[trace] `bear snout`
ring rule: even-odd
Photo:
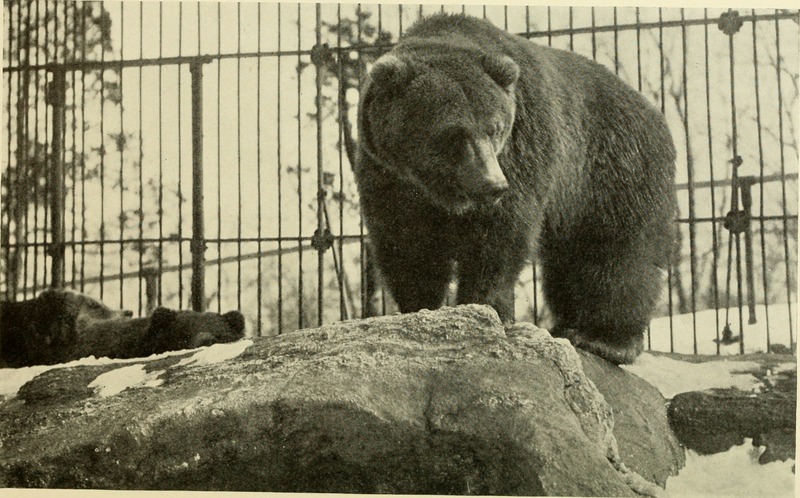
[[[499,180],[487,182],[481,194],[485,201],[486,202],[492,204],[498,201],[507,190],[508,192],[509,186],[507,180],[503,177]]]
[[[499,163],[490,141],[484,139],[475,141],[472,145],[469,156],[467,171],[472,172],[464,178],[468,192],[473,199],[482,204],[495,204],[509,188],[509,183]]]
[[[499,201],[502,196],[509,190],[509,183],[498,166],[493,170],[489,167],[481,174],[468,181],[468,189],[470,197],[477,203],[485,205],[492,205]]]

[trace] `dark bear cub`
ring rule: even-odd
[[[232,342],[244,338],[245,322],[243,315],[238,311],[231,311],[223,314],[185,310],[178,311],[160,307],[153,311],[150,317],[132,319],[112,320],[96,323],[82,332],[76,348],[70,353],[70,360],[90,356],[116,358],[144,357],[169,351],[195,348],[220,343]]]
[[[78,340],[80,332],[95,322],[132,316],[133,312],[126,310],[114,310],[92,297],[70,290],[47,289],[33,299],[16,302],[0,302],[0,367],[18,367],[36,364],[51,364],[60,362],[65,352],[73,348]]]
[[[491,304],[504,322],[514,321],[514,285],[529,256],[537,257],[543,273],[543,290],[555,320],[553,332],[615,363],[631,362],[643,349],[643,333],[657,302],[674,243],[672,220],[675,208],[674,173],[675,150],[663,116],[640,95],[607,70],[580,55],[540,46],[505,32],[482,20],[460,15],[434,15],[415,24],[392,51],[376,61],[362,89],[359,111],[359,146],[356,173],[363,213],[382,277],[402,312],[438,308],[454,275],[458,283],[457,302]]]

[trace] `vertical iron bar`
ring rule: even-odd
[[[337,30],[337,69],[338,93],[344,97],[344,102],[338,102],[338,133],[339,149],[338,153],[339,179],[339,213],[338,248],[340,264],[341,265],[339,283],[340,309],[340,320],[345,320],[348,316],[345,288],[350,286],[345,282],[346,274],[343,249],[344,235],[344,199],[343,160],[344,138],[343,132],[347,85],[343,80],[345,76],[344,71],[342,44],[341,30]],[[403,12],[403,6],[399,3],[399,31],[402,36],[403,28],[402,20]],[[341,4],[337,4],[337,25],[341,25],[342,20],[341,11]]]
[[[237,305],[240,310],[242,306],[242,240],[243,236],[242,211],[243,204],[242,191],[242,158],[241,149],[242,145],[241,138],[241,59],[237,57],[237,73],[236,115],[237,171]],[[241,3],[237,3],[237,52],[241,52]]]
[[[532,308],[532,317],[534,325],[538,325],[538,304],[537,289],[538,285],[537,280],[537,263],[534,259],[531,264],[532,270],[532,279],[531,286],[533,303]],[[550,8],[548,5],[547,10],[547,17],[548,45],[552,45],[551,22],[551,17]],[[530,6],[525,6],[526,18],[526,39],[530,41]]]
[[[298,202],[297,206],[298,214],[298,234],[297,238],[298,248],[298,329],[302,329],[304,325],[303,317],[304,313],[303,258],[302,226],[303,222],[302,211],[302,142],[301,131],[302,133],[301,120],[302,115],[301,106],[301,86],[302,86],[300,74],[298,72],[297,85],[297,187]],[[301,5],[297,4],[297,51],[298,49],[297,62],[299,67],[302,61],[299,53],[302,49],[301,42],[302,23],[301,12]]]
[[[574,16],[573,7],[569,7],[569,32],[570,30],[569,39],[570,37],[569,43],[569,47],[570,51],[574,51]]]
[[[64,97],[55,96],[59,91],[61,87],[56,81],[55,71],[50,73],[52,77],[46,95],[46,102],[54,95],[56,106],[48,104],[49,118],[46,122],[51,127],[46,134],[50,139],[50,156],[47,162],[47,185],[45,189],[45,206],[53,207],[56,195],[61,196],[62,188],[55,192],[53,187],[57,186],[53,171],[57,169],[60,161],[63,169],[63,162],[61,162],[61,153],[63,142],[59,134],[58,151],[53,147],[57,144],[54,139],[57,105],[59,113],[63,108],[63,104],[59,105],[57,101]],[[50,237],[45,247],[46,252],[43,261],[47,261],[47,256],[51,257],[51,267],[50,282],[45,281],[45,285],[54,288],[61,288],[55,286],[59,282],[63,284],[63,280],[53,278],[52,270],[60,259],[59,270],[63,265],[63,257],[56,254],[63,248],[54,244],[61,236],[62,223],[60,217],[58,221],[53,219],[54,211],[45,209],[45,230],[49,229]],[[49,54],[52,60],[57,62],[58,54],[58,5],[53,3],[52,16],[53,25],[52,50]],[[58,234],[53,230],[58,226]],[[60,124],[63,130],[63,119]],[[58,184],[63,186],[62,181]]]
[[[257,66],[256,75],[256,143],[257,155],[256,159],[257,177],[257,239],[258,237],[257,248],[258,255],[257,262],[257,311],[255,336],[262,336],[262,301],[263,297],[262,258],[262,185],[261,173],[262,169],[261,160],[261,97],[261,57],[258,57],[256,61]],[[261,3],[257,4],[257,50],[261,53]]]
[[[143,241],[144,235],[144,207],[143,192],[144,188],[143,169],[143,163],[144,159],[142,133],[143,127],[143,120],[142,116],[143,108],[142,104],[143,92],[143,69],[140,65],[138,72],[138,129],[139,137],[138,144],[139,148],[138,167],[138,195],[139,199],[138,208],[139,212],[138,229],[138,270],[140,274],[138,281],[138,307],[137,311],[140,316],[143,309],[143,303],[142,299],[143,291],[143,276],[144,251],[145,249]],[[143,1],[139,2],[139,57],[143,59]]]
[[[192,99],[192,140],[193,170],[192,177],[193,181],[192,190],[192,237],[191,246],[192,262],[191,301],[192,309],[199,312],[204,311],[204,302],[205,296],[204,285],[205,281],[204,268],[205,259],[204,212],[203,167],[203,62],[199,61],[190,64]]]
[[[25,178],[30,175],[28,163],[28,156],[29,114],[28,103],[30,99],[30,71],[26,70],[17,74],[17,94],[16,137],[17,148],[15,156],[15,171],[13,176],[9,171],[9,183],[14,176],[17,184],[22,185],[26,184]],[[9,188],[8,195],[10,199],[14,199],[14,205],[15,217],[17,221],[24,216],[23,231],[15,227],[17,247],[13,251],[13,269],[11,273],[14,277],[11,290],[12,298],[16,300],[19,283],[19,263],[23,262],[23,287],[27,287],[27,266],[29,248],[28,235],[28,205],[30,201],[26,195],[21,195],[23,191],[14,192]],[[17,4],[17,44],[16,48],[17,62],[22,63],[22,5]],[[35,117],[34,142],[38,142],[39,74],[38,70],[35,74]],[[34,185],[34,213],[38,211],[37,181]],[[34,245],[34,262],[37,263],[38,246]],[[26,49],[24,58],[26,62],[30,60],[30,51]],[[9,19],[10,25],[13,18],[13,13],[9,7]],[[34,269],[34,290],[36,287],[37,273]],[[37,20],[39,13],[39,7],[37,2]],[[11,79],[9,75],[9,89],[11,86]],[[25,41],[30,42],[30,34]],[[34,224],[34,232],[39,227]],[[34,243],[38,237],[34,234]],[[20,258],[20,251],[25,256]],[[14,53],[10,49],[9,56]],[[37,43],[39,38],[37,29]],[[28,297],[26,292],[23,298]]]
[[[277,118],[276,135],[276,139],[277,181],[277,205],[278,227],[278,272],[277,276],[278,284],[278,334],[282,334],[283,328],[283,240],[282,217],[282,180],[281,145],[282,140],[281,125],[282,116],[281,111],[281,90],[282,74],[281,70],[282,62],[281,58],[277,58],[277,105],[276,114]],[[282,36],[281,23],[281,2],[276,5],[278,10],[277,19],[277,49],[280,54],[281,51]]]
[[[755,307],[755,293],[753,252],[752,223],[752,186],[755,181],[754,177],[748,176],[740,179],[742,203],[742,207],[746,214],[747,220],[747,226],[745,230],[745,272],[747,287],[747,294],[749,318],[747,323],[752,324],[756,324]]]
[[[33,205],[34,217],[34,224],[33,228],[34,240],[33,292],[35,296],[38,292],[40,263],[39,265],[39,254],[40,250],[39,241],[39,232],[42,231],[39,224],[40,198],[39,183],[38,178],[33,187],[34,199]],[[46,72],[41,72],[37,70],[35,73],[35,118],[34,139],[35,143],[39,143],[40,113],[40,86],[42,86],[42,74],[44,77],[44,85],[47,84],[48,77]],[[41,30],[37,30],[36,41],[36,46],[39,47],[41,42],[43,47],[48,47],[49,43],[49,30],[45,22],[43,41],[42,41],[39,34]],[[23,146],[22,153],[27,155],[27,129],[28,125],[27,120],[27,111],[23,111],[24,134],[22,138],[22,142]],[[45,150],[48,133],[47,106],[44,106],[44,115],[42,118],[44,122]],[[21,87],[17,90],[26,92],[29,82],[27,78],[18,82]],[[37,1],[37,22],[44,22],[40,11],[40,5]],[[18,10],[19,22],[18,26],[21,28],[21,11]],[[22,53],[18,45],[18,62]],[[46,262],[46,257],[42,253],[42,260]],[[43,280],[46,280],[46,271],[44,271]],[[47,12],[47,4],[45,4],[44,11]],[[39,50],[37,50],[37,63],[39,56]],[[45,242],[43,233],[43,238],[42,243]],[[28,73],[23,72],[23,76]]]
[[[222,245],[221,236],[222,217],[221,186],[222,182],[221,171],[221,74],[222,58],[217,59],[217,79],[216,112],[217,120],[216,139],[217,179],[216,177],[217,193],[217,256],[222,259]],[[222,313],[222,264],[217,264],[217,312]],[[221,2],[217,2],[217,28],[218,42],[217,51],[220,56],[222,54],[221,47]]]
[[[315,64],[315,84],[316,88],[315,105],[316,127],[317,181],[317,231],[320,237],[324,236],[325,225],[324,220],[324,213],[325,191],[323,181],[322,138],[322,77],[323,69],[322,64]],[[324,291],[324,255],[325,249],[320,247],[317,251],[318,261],[318,276],[317,317],[319,326],[323,325]],[[317,2],[315,14],[315,27],[316,47],[322,47],[321,5]]]
[[[86,98],[86,72],[84,69],[81,73],[81,119],[82,123],[81,130],[81,233],[83,237],[87,233],[86,226],[86,153],[85,148],[86,114],[85,110]],[[84,242],[81,246],[80,290],[82,293],[85,289],[85,274],[86,252],[86,245]],[[81,32],[86,33],[86,4],[81,2]],[[87,50],[86,37],[82,35],[81,40],[81,61],[86,62],[86,54]]]
[[[596,30],[595,7],[590,7],[591,21],[591,31],[592,53],[592,58],[595,62],[597,59],[597,53]]]
[[[26,185],[28,177],[40,174],[33,171],[30,154],[31,132],[30,128],[31,82],[33,78],[35,87],[33,104],[36,108],[34,116],[33,144],[39,143],[39,104],[40,94],[39,87],[42,73],[47,83],[47,73],[36,70],[32,78],[30,70],[24,70],[17,80],[17,146],[15,178],[19,185]],[[29,232],[29,218],[28,213],[32,203],[35,214],[39,212],[39,183],[38,178],[34,185],[34,195],[32,200],[28,194],[13,193],[16,199],[17,219],[24,218],[23,231],[19,235],[15,251],[14,272],[18,280],[19,274],[19,265],[23,263],[23,287],[27,288],[28,278],[28,263],[30,259]],[[22,4],[19,3],[17,13],[17,45],[16,49],[17,63],[31,63],[31,34],[24,27]],[[38,244],[32,247],[35,267],[33,270],[34,296],[38,282]],[[40,23],[40,8],[37,0],[36,23]],[[35,215],[34,232],[40,231],[38,224],[38,215]],[[19,282],[17,279],[14,283],[14,298],[16,299]],[[40,30],[36,30],[36,47],[38,47],[40,36]],[[40,50],[36,49],[36,62],[38,62]],[[38,243],[38,236],[34,233],[34,244]],[[30,18],[30,5],[26,11]],[[46,117],[47,108],[45,107],[45,123],[47,123]],[[23,299],[27,297],[26,289]],[[46,261],[43,255],[42,262]]]
[[[637,88],[640,93],[642,90],[642,76],[641,53],[641,39],[640,16],[640,8],[636,6],[635,10],[636,18],[636,42],[637,64]]]
[[[367,260],[368,252],[365,242],[364,225],[363,216],[359,215],[359,233],[360,255],[360,283],[361,305],[361,317],[364,318],[368,316],[367,289],[368,285],[367,280],[367,268],[370,263]],[[358,87],[360,90],[363,80],[362,68],[363,66],[362,59],[363,54],[360,49],[357,53],[358,59],[357,73],[358,83]],[[362,43],[362,27],[360,21],[357,27],[357,36],[358,46],[361,47]],[[359,2],[356,10],[357,12],[356,17],[360,20],[362,13],[361,9],[362,7]],[[422,13],[422,5],[419,6],[418,19]],[[355,165],[350,166],[355,167]]]
[[[659,16],[659,44],[660,78],[660,105],[661,113],[665,115],[665,74],[664,59],[663,36],[663,11],[660,7],[658,10]],[[672,261],[668,267],[668,299],[669,321],[670,352],[674,352],[673,307],[673,299],[672,295],[673,283]]]
[[[708,163],[709,168],[711,211],[713,216],[716,212],[716,200],[714,182],[714,169],[713,140],[711,110],[711,104],[709,56],[709,36],[708,9],[704,9],[704,37],[705,85],[707,128],[709,157]],[[719,248],[717,227],[717,223],[711,223],[712,237],[712,253],[713,263],[712,267],[715,320],[716,346],[716,355],[720,354],[720,347],[719,294],[718,271],[718,256]]]
[[[177,161],[177,181],[178,225],[177,229],[178,249],[178,302],[181,309],[185,306],[183,299],[184,294],[183,265],[183,247],[184,243],[183,228],[183,184],[182,180],[183,150],[182,132],[183,128],[182,111],[182,76],[183,72],[181,66],[177,66],[178,77],[177,86]],[[178,2],[178,57],[182,56],[183,52],[182,48],[183,32],[183,2]]]
[[[74,244],[77,240],[76,230],[78,225],[78,220],[76,212],[78,199],[78,178],[77,174],[78,152],[78,109],[77,101],[78,96],[76,88],[78,78],[77,71],[72,71],[72,165],[71,169],[72,179],[72,221],[70,238],[73,243],[72,248],[72,274],[69,276],[72,281],[72,287],[75,287],[75,282],[77,279],[77,248]],[[77,35],[76,35],[78,23],[78,3],[72,3],[72,61],[77,62],[78,58],[76,53],[78,50]],[[83,163],[83,157],[79,160]]]
[[[50,194],[50,243],[48,248],[51,258],[51,287],[58,289],[63,288],[64,252],[64,229],[63,225],[64,207],[64,182],[63,143],[66,83],[64,70],[59,68],[52,71],[52,80],[48,98],[52,111],[51,163],[48,190]]]
[[[642,92],[642,75],[641,52],[641,38],[640,15],[640,11],[639,7],[635,7],[636,25],[636,43],[637,65],[637,88],[640,93]],[[648,350],[652,349],[651,327],[649,322],[646,330],[647,340],[647,346]],[[667,291],[671,293],[671,289]]]
[[[164,250],[163,201],[164,197],[163,180],[163,116],[162,112],[163,106],[163,77],[162,66],[158,65],[158,133],[159,137],[158,150],[158,176],[159,180],[158,185],[158,228],[159,232],[157,262],[158,267],[157,278],[157,305],[162,305],[163,287],[163,270]],[[163,58],[163,3],[159,2],[159,58]]]
[[[6,142],[7,162],[8,172],[6,176],[6,206],[9,206],[8,199],[12,198],[12,176],[11,172],[12,156],[11,152],[12,150],[11,143],[13,135],[12,128],[12,111],[11,102],[13,95],[12,87],[13,81],[11,73],[4,74],[8,79],[7,87],[6,106],[7,128]],[[6,286],[4,296],[5,301],[13,301],[17,298],[15,290],[16,284],[12,281],[18,278],[18,274],[14,276],[9,264],[6,264],[5,270],[6,274]],[[6,261],[10,263],[12,256],[12,249],[10,244],[13,242],[20,244],[20,240],[12,239],[11,234],[11,217],[8,209],[4,209],[6,220],[5,231],[8,243],[5,249]],[[14,28],[13,22],[12,7],[10,3],[3,4],[7,9],[8,23],[8,52],[9,62],[12,61],[13,34]],[[21,246],[18,245],[13,251],[19,251]],[[18,164],[15,168],[19,168]]]
[[[77,151],[77,116],[76,93],[76,85],[77,75],[75,69],[71,73],[71,83],[70,87],[71,93],[71,152],[72,164],[70,169],[71,183],[71,221],[70,225],[71,259],[71,272],[70,279],[74,288],[76,278],[76,245],[77,241],[76,232],[77,219],[76,214],[77,188],[76,178]],[[77,60],[76,54],[77,48],[76,38],[77,14],[77,4],[72,2],[72,28],[71,30],[73,45],[71,56],[71,63]]]
[[[123,75],[124,71],[121,67],[119,70],[119,83],[120,101],[119,105],[120,143],[122,144],[117,147],[120,158],[119,181],[119,230],[119,265],[118,270],[120,276],[124,273],[124,226],[125,228],[124,215],[124,151],[126,144],[124,129],[124,106],[122,100],[124,98],[123,83]],[[123,307],[124,299],[124,279],[120,277],[119,284],[119,301],[120,307]],[[120,15],[121,33],[124,33],[124,11],[126,2],[120,2]],[[124,35],[120,35],[120,58],[124,60],[125,56],[124,49]]]
[[[24,177],[28,175],[26,145],[29,125],[28,110],[30,71],[25,70],[17,72],[15,131],[16,144],[13,175],[11,169],[11,132],[9,132],[8,151],[9,163],[7,199],[12,201],[7,205],[13,206],[9,212],[9,222],[14,212],[15,223],[19,223],[24,212],[23,230],[14,226],[15,236],[13,241],[17,244],[13,250],[9,247],[8,252],[10,256],[8,266],[9,276],[13,277],[8,280],[10,298],[15,301],[18,297],[20,261],[24,263],[23,270],[23,288],[27,288],[27,266],[29,247],[28,235],[29,231],[27,211],[27,199],[19,185],[25,184]],[[13,5],[5,2],[9,10],[9,59],[13,59],[15,52],[17,63],[22,63],[22,3],[17,3],[16,31],[13,25],[14,18]],[[38,143],[38,101],[39,74],[37,70],[34,79],[35,90],[34,139]],[[12,73],[7,73],[9,80],[9,96],[8,100],[9,112],[9,131],[11,127]],[[34,183],[34,214],[38,211],[37,198],[38,181]],[[35,265],[38,245],[33,246]],[[11,36],[16,32],[16,46],[14,47]],[[34,225],[34,244],[36,240],[36,225]],[[36,285],[36,273],[34,273],[34,290]],[[37,2],[37,20],[39,13],[39,7]],[[30,55],[27,51],[26,59],[30,59]],[[27,291],[22,297],[27,299]],[[25,258],[19,255],[21,251]]]
[[[61,131],[62,141],[60,151],[61,169],[60,180],[62,187],[60,195],[61,199],[61,210],[60,214],[61,222],[61,232],[60,236],[61,240],[60,248],[61,258],[61,271],[60,280],[62,288],[66,277],[66,200],[67,196],[66,189],[66,170],[64,166],[67,158],[67,148],[66,144],[67,138],[66,121],[67,117],[66,110],[67,89],[66,74],[64,70],[63,83],[63,87],[61,95],[62,112],[61,121]],[[63,3],[62,36],[62,52],[61,63],[66,62],[67,52],[67,33],[68,29],[67,12],[67,3]]]
[[[106,156],[104,119],[105,113],[105,70],[104,65],[99,69],[100,75],[100,121],[99,132],[100,154],[100,233],[99,242],[100,246],[99,291],[99,299],[102,301],[104,297],[105,279],[105,240],[106,236],[105,215],[105,154]],[[105,63],[105,49],[101,47],[101,63]]]
[[[691,301],[693,349],[694,354],[698,353],[697,343],[696,286],[696,226],[694,221],[696,217],[695,208],[694,176],[693,157],[690,144],[689,117],[689,102],[687,68],[687,29],[685,15],[685,8],[680,10],[681,16],[682,64],[682,79],[684,108],[683,125],[685,137],[687,169],[689,224],[690,252],[690,297]]]
[[[615,75],[619,75],[619,69],[620,65],[619,58],[619,43],[618,20],[618,16],[617,7],[613,7],[613,14],[614,36],[614,61]]]
[[[758,60],[757,41],[757,22],[755,16],[755,9],[750,11],[753,16],[752,26],[755,96],[756,114],[757,132],[759,156],[759,185],[760,205],[759,213],[761,252],[762,275],[763,301],[765,318],[766,340],[767,352],[771,351],[771,344],[769,318],[769,288],[767,276],[766,246],[765,223],[763,218],[765,213],[764,192],[764,185],[765,167],[762,134],[762,122],[761,115]]]
[[[779,147],[781,170],[781,178],[783,227],[784,260],[786,281],[785,281],[789,326],[789,347],[792,352],[794,348],[793,319],[791,292],[792,287],[791,282],[791,274],[789,262],[790,256],[788,242],[788,221],[785,162],[783,124],[783,112],[781,52],[780,45],[780,25],[777,16],[775,20],[776,46],[776,62],[779,132]]]
[[[732,187],[733,193],[731,201],[732,203],[731,211],[736,212],[739,208],[739,191],[740,189],[738,171],[739,164],[737,160],[738,156],[738,137],[736,103],[735,92],[735,55],[733,39],[735,33],[730,33],[728,37],[729,65],[731,98],[732,148],[733,161],[732,162]],[[737,303],[739,318],[739,337],[740,355],[744,353],[742,294],[741,261],[741,242],[738,232],[731,231],[731,235],[735,244],[736,258]]]
[[[386,315],[386,291],[385,287],[381,285],[380,287],[381,301],[381,315],[384,316]],[[378,39],[381,39],[381,35],[383,31],[382,26],[382,6],[379,2],[378,7]],[[449,301],[450,294],[449,292],[445,295]],[[485,11],[486,7],[484,5],[484,18],[485,16]],[[373,275],[373,281],[375,276]],[[374,261],[373,266],[374,268]]]

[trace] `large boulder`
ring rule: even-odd
[[[504,329],[491,307],[472,305],[427,312],[340,323],[266,339],[216,345],[196,353],[131,362],[55,368],[39,375],[0,403],[0,487],[244,490],[322,492],[617,496],[654,495],[683,458],[667,426],[663,398],[637,377],[590,355],[580,356],[570,344],[526,323]]]
[[[679,393],[671,401],[667,412],[669,422],[676,435],[686,448],[705,455],[726,451],[733,446],[743,444],[745,438],[752,438],[754,446],[766,446],[765,452],[758,458],[761,464],[795,458],[796,442],[797,376],[795,358],[790,355],[779,355],[771,353],[767,355],[757,354],[745,356],[738,364],[755,363],[755,368],[743,369],[763,382],[757,391],[747,391],[736,388],[719,388]]]

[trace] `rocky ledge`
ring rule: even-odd
[[[658,495],[668,476],[682,466],[683,454],[667,424],[665,402],[656,389],[632,374],[591,355],[577,352],[568,342],[526,323],[504,328],[491,308],[472,305],[427,312],[344,322],[269,338],[250,339],[171,356],[112,363],[53,368],[36,376],[0,401],[0,487],[219,490],[385,493],[618,496]]]

